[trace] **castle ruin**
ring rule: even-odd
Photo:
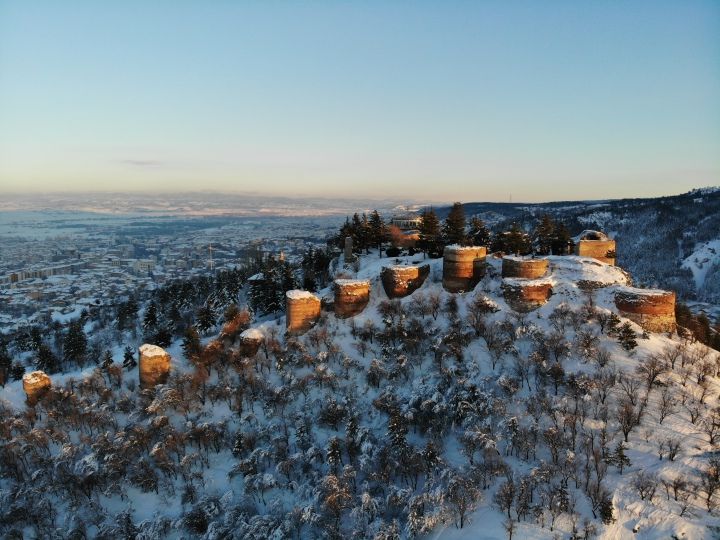
[[[291,290],[286,293],[286,324],[287,332],[293,334],[301,334],[307,331],[316,323],[320,316],[321,310],[321,302],[319,297],[309,291],[297,290]]]
[[[603,232],[591,230],[587,230],[582,232],[579,236],[575,238],[575,254],[579,256],[593,258],[597,260],[611,265],[615,265],[616,257],[615,253],[616,245],[615,241],[611,239]]]
[[[347,318],[352,317],[362,312],[369,302],[370,294],[370,283],[368,280],[336,279],[334,282],[334,308],[336,316],[340,318]]]
[[[139,375],[140,385],[142,389],[152,388],[158,384],[164,384],[167,380],[169,375],[170,369],[171,356],[162,348],[158,346],[150,344],[143,344],[139,349]]]
[[[485,267],[485,260],[487,253],[487,248],[483,246],[469,246],[449,245],[444,248],[443,259],[443,287],[449,292],[457,293],[470,291],[483,278]]]
[[[27,403],[33,407],[47,392],[51,387],[51,378],[44,372],[39,370],[23,375],[22,380],[23,388],[26,394]]]
[[[381,271],[381,279],[385,292],[389,298],[401,298],[409,295],[422,286],[430,272],[430,267],[426,263],[425,265],[396,265],[388,267],[383,267]]]
[[[671,291],[642,289],[626,287],[615,294],[615,303],[620,315],[635,322],[648,332],[674,332],[676,328],[675,310],[676,294]]]

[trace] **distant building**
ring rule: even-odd
[[[391,239],[393,245],[400,247],[407,247],[414,246],[416,242],[420,239],[420,228],[422,224],[422,216],[412,212],[393,215],[390,221],[390,227],[396,227],[400,230],[401,236]]]
[[[422,223],[422,216],[415,213],[405,213],[403,214],[398,214],[394,215],[391,219],[390,224],[396,226],[403,231],[418,230]]]
[[[155,267],[155,261],[148,259],[141,259],[134,262],[133,267],[136,271],[141,272],[148,272],[152,271]]]

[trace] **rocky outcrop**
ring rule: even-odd
[[[258,351],[264,339],[264,335],[262,331],[256,328],[251,328],[242,332],[239,337],[239,352],[242,357],[253,357]]]
[[[366,280],[338,279],[334,281],[334,307],[335,315],[340,318],[345,318],[352,317],[362,312],[368,304],[370,295],[370,282]]]
[[[308,291],[296,290],[291,290],[286,293],[286,326],[288,333],[300,334],[306,332],[316,323],[320,316],[321,310],[321,301],[316,295]]]
[[[617,291],[615,295],[615,303],[620,315],[633,321],[649,332],[674,332],[676,328],[675,310],[676,294],[671,291],[642,289],[626,287]]]
[[[485,258],[487,254],[487,248],[475,246],[470,247],[455,245],[445,246],[443,257],[443,285],[446,290],[450,292],[464,292],[472,290],[477,283],[482,279],[485,269]]]
[[[409,295],[422,286],[429,274],[430,270],[429,265],[396,265],[388,267],[383,267],[381,273],[381,279],[385,292],[389,298],[401,298]]]
[[[24,390],[26,394],[28,405],[35,405],[52,386],[50,377],[44,371],[33,371],[33,372],[23,375],[22,380]]]
[[[613,265],[615,264],[615,256],[616,242],[600,231],[595,231],[587,230],[575,238],[575,254],[579,256],[593,258],[602,262]]]
[[[167,381],[170,371],[171,356],[162,348],[158,346],[150,344],[143,344],[139,349],[139,375],[140,385],[143,389],[155,387],[158,384],[163,384]]]
[[[513,278],[536,279],[544,277],[547,272],[549,263],[547,259],[537,258],[529,258],[509,256],[504,256],[502,262],[502,278]]]
[[[540,279],[527,279],[505,278],[501,286],[505,300],[512,309],[520,313],[526,313],[537,309],[546,303],[553,294],[551,281]]]

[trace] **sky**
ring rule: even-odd
[[[664,195],[720,183],[720,1],[636,1],[354,1],[76,1],[0,0],[0,192],[93,191],[250,191],[275,195],[390,197],[419,201],[540,201]]]

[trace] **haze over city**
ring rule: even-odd
[[[0,192],[97,191],[250,191],[267,195],[398,198],[431,201],[467,200],[536,201],[665,195],[717,183],[720,165],[720,47],[720,4],[713,1],[667,2],[378,2],[69,2],[1,0],[0,17]]]

